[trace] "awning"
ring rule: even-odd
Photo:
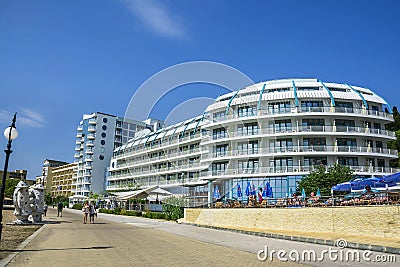
[[[153,186],[145,189],[139,190],[130,191],[126,192],[117,192],[113,194],[116,195],[116,198],[121,201],[125,201],[134,198],[146,198],[149,194],[152,191],[157,188],[157,186]]]

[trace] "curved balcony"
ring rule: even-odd
[[[251,133],[245,134],[247,133],[229,132],[229,131],[224,135],[216,136],[216,138],[209,134],[201,144],[203,145],[215,143],[220,142],[225,142],[229,141],[233,139],[241,139],[269,137],[287,136],[312,135],[332,135],[337,136],[337,132],[341,135],[360,135],[364,137],[367,136],[376,136],[388,138],[394,140],[395,138],[395,133],[391,131],[357,126],[344,126],[326,125],[321,126],[302,126],[274,128],[269,128],[259,129]]]
[[[230,168],[223,170],[216,170],[208,171],[206,176],[201,176],[201,179],[231,178],[232,177],[240,178],[247,177],[251,178],[252,177],[273,176],[278,175],[305,175],[314,170],[319,166],[311,166],[295,165],[293,166],[271,167],[265,167],[242,169],[238,169]],[[391,174],[399,171],[399,169],[387,167],[383,167],[365,166],[360,165],[356,166],[347,166],[356,174],[369,174],[374,173],[384,175]]]
[[[116,152],[117,154],[112,157],[114,159],[128,156],[133,155],[137,156],[146,153],[154,152],[158,150],[161,150],[168,149],[175,146],[188,144],[195,141],[200,141],[200,140],[202,136],[200,133],[196,133],[198,134],[182,137],[184,138],[175,138],[171,140],[166,140],[160,144],[150,145],[145,147],[139,148],[127,148],[123,150],[125,151],[120,151]]]
[[[269,109],[262,109],[257,111],[257,114],[246,114],[246,116],[236,114],[236,113],[216,118],[212,118],[212,120],[210,124],[204,126],[205,129],[221,122],[232,120],[241,120],[258,118],[267,117],[276,117],[281,115],[286,116],[303,116],[307,114],[314,113],[322,115],[335,115],[363,117],[367,116],[371,118],[379,118],[388,121],[393,121],[393,116],[392,114],[380,111],[354,108],[336,107],[332,107],[295,107],[291,108]]]

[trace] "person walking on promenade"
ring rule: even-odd
[[[57,209],[58,213],[57,212],[57,217],[62,217],[63,203],[61,202],[60,201],[57,205]]]
[[[47,216],[48,205],[46,204],[45,203],[43,207],[44,215],[45,216]]]
[[[94,218],[96,213],[96,208],[94,202],[92,201],[89,206],[89,219],[91,224],[95,223],[94,222]]]
[[[90,209],[88,202],[89,201],[85,201],[84,205],[83,206],[82,210],[84,214],[83,215],[83,223],[86,224],[87,222],[88,216]]]

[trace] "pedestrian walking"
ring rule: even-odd
[[[89,219],[91,224],[95,223],[94,222],[94,218],[97,211],[96,212],[96,208],[94,202],[92,201],[89,206]]]
[[[45,203],[43,207],[44,215],[45,216],[47,216],[48,205],[46,204]]]
[[[61,202],[60,201],[57,205],[57,209],[58,213],[57,212],[57,217],[62,217],[63,203]]]
[[[89,201],[85,201],[85,202],[82,208],[82,212],[84,213],[83,216],[83,223],[86,224],[87,222],[88,216],[90,209],[88,202]]]

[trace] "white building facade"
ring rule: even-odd
[[[127,189],[132,184],[142,187],[155,185],[172,188],[181,188],[182,193],[202,197],[207,192],[207,201],[211,203],[213,191],[218,184],[221,195],[231,198],[238,198],[237,189],[239,185],[243,190],[249,182],[257,186],[264,186],[267,181],[273,187],[275,197],[284,197],[296,190],[296,183],[320,165],[328,167],[337,164],[349,166],[358,177],[384,176],[398,171],[389,168],[389,160],[398,157],[397,151],[388,149],[388,142],[396,139],[394,133],[386,130],[385,125],[393,121],[391,108],[387,102],[369,89],[338,83],[327,83],[314,79],[289,79],[263,82],[219,97],[208,107],[203,115],[147,135],[130,140],[127,144],[116,149],[110,165],[110,175],[107,182],[107,190]]]
[[[100,112],[96,112],[92,114],[85,114],[77,129],[75,152],[74,158],[77,165],[76,178],[72,187],[73,196],[78,199],[84,197],[88,197],[92,194],[97,194],[102,193],[105,189],[106,174],[114,149],[123,145],[130,139],[134,137],[137,132],[153,126],[149,126],[144,122],[127,119]]]

